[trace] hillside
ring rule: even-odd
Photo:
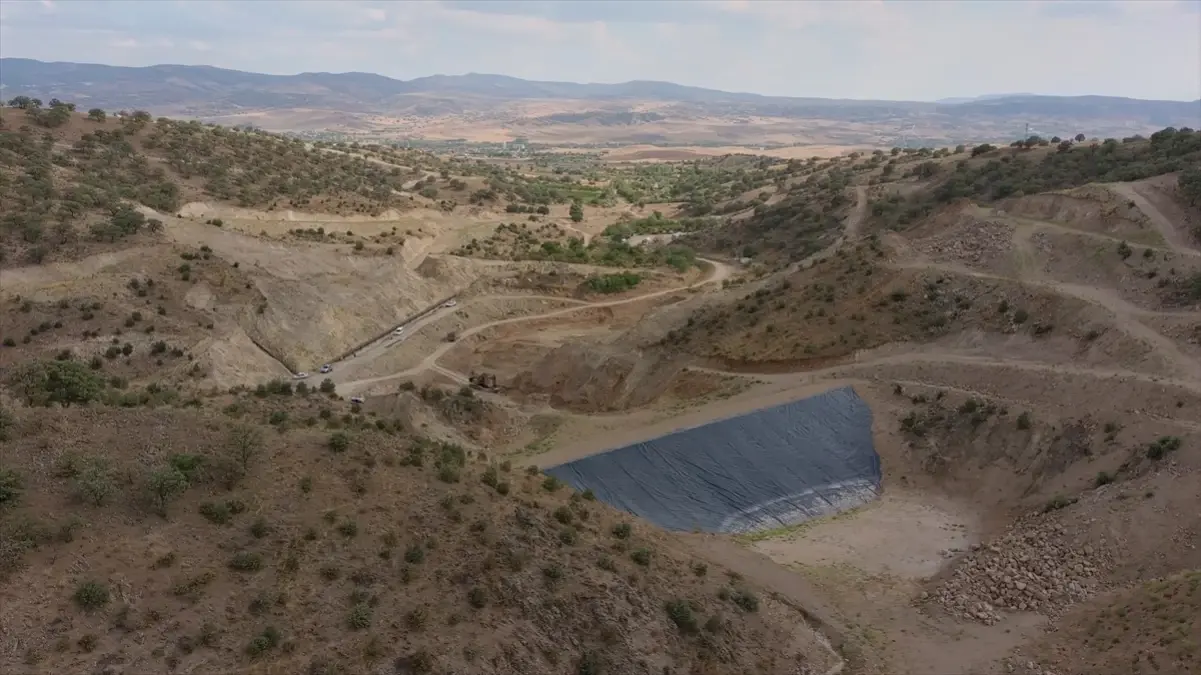
[[[1016,95],[948,103],[862,101],[779,97],[720,91],[661,82],[637,81],[615,84],[587,84],[528,81],[496,74],[438,75],[403,81],[366,73],[270,75],[199,66],[162,65],[137,68],[5,58],[0,65],[0,80],[7,97],[24,96],[88,101],[88,105],[110,110],[145,109],[157,114],[189,117],[284,131],[336,130],[377,137],[462,138],[491,141],[522,136],[538,142],[691,144],[700,143],[867,146],[883,146],[904,135],[920,143],[1012,140],[1012,130],[1024,122],[1068,136],[1080,132],[1092,137],[1148,132],[1168,126],[1201,126],[1201,102],[1146,101],[1102,96],[1070,97]],[[845,123],[841,132],[821,130],[820,120]],[[757,116],[773,121],[767,126],[747,123]]]
[[[712,566],[699,562],[666,537],[564,487],[457,446],[429,442],[407,433],[381,432],[356,415],[345,431],[265,433],[252,426],[233,427],[219,411],[97,409],[5,412],[2,590],[6,616],[0,659],[4,672],[74,672],[117,661],[126,669],[264,673],[402,672],[659,673],[668,668],[718,673],[824,671],[831,660],[797,611]],[[326,402],[341,415],[347,404]]]
[[[134,113],[99,115],[56,103],[3,111],[0,122],[0,477],[0,668],[10,672],[483,673],[764,673],[770,675],[1104,675],[1192,673],[1197,654],[1195,606],[1201,470],[1201,134],[1185,128],[1111,140],[1031,139],[1006,147],[955,145],[859,152],[823,160],[731,155],[681,162],[623,162],[550,151],[516,161],[446,156],[373,144],[313,142]]]

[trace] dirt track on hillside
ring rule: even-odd
[[[367,387],[414,376],[437,365],[437,361],[449,351],[457,346],[458,342],[443,342],[431,352],[416,366],[399,372],[368,378],[346,380],[346,373],[356,373],[370,368],[370,364],[397,341],[395,335],[387,335],[360,350],[356,355],[334,364],[335,369],[330,378],[338,385],[339,391],[348,394],[355,394]],[[727,264],[716,261],[701,259],[712,268],[707,275],[694,283],[610,301],[592,302],[544,313],[496,320],[480,324],[461,332],[457,339],[463,340],[481,332],[495,327],[565,316],[581,310],[612,307],[648,301],[685,291],[694,290],[710,285],[719,285],[731,276],[733,270]],[[444,308],[430,314],[410,327],[405,327],[405,335],[410,335],[448,313],[451,308]],[[545,295],[546,299],[559,299]]]

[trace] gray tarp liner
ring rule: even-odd
[[[742,532],[784,526],[855,507],[872,500],[880,493],[881,475],[879,458],[873,446],[871,408],[848,386],[809,398],[719,421],[589,457],[548,469],[548,473],[580,490],[591,489],[598,499],[670,530],[722,532]]]

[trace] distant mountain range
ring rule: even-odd
[[[1201,127],[1201,102],[1158,101],[1102,96],[1059,97],[1024,94],[1003,94],[925,102],[782,97],[722,91],[655,81],[596,84],[535,81],[490,74],[438,75],[403,81],[369,73],[303,73],[295,75],[272,75],[201,66],[165,65],[129,67],[5,58],[0,60],[0,94],[6,100],[18,95],[71,100],[83,108],[144,109],[157,114],[215,119],[264,111],[335,111],[353,116],[430,117],[483,113],[514,121],[504,114],[532,101],[588,102],[562,110],[589,120],[588,107],[605,114],[637,112],[635,103],[656,103],[654,110],[665,118],[728,117],[766,117],[833,120],[892,126],[931,124],[945,131],[983,124],[1014,124],[1026,117],[1044,126],[1142,130],[1174,125]],[[635,115],[627,116],[631,124],[647,124],[645,117]]]
[[[988,94],[972,97],[956,97],[940,99],[935,103],[944,104],[957,104],[1008,98],[1037,96],[1036,94],[1028,93],[1010,93],[1008,94]]]

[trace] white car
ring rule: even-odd
[[[332,372],[332,367],[329,363],[321,366],[320,373],[325,374]]]
[[[298,372],[293,375],[294,380],[295,379],[305,379],[309,377],[309,374],[306,372]]]
[[[363,404],[365,400],[363,397],[359,396],[354,396],[350,398],[350,402],[357,404]]]
[[[457,301],[453,299],[451,299],[444,303],[443,306],[445,308],[451,308],[456,306],[457,305]]]
[[[393,334],[398,336],[403,334],[404,330],[403,326],[394,329]]]

